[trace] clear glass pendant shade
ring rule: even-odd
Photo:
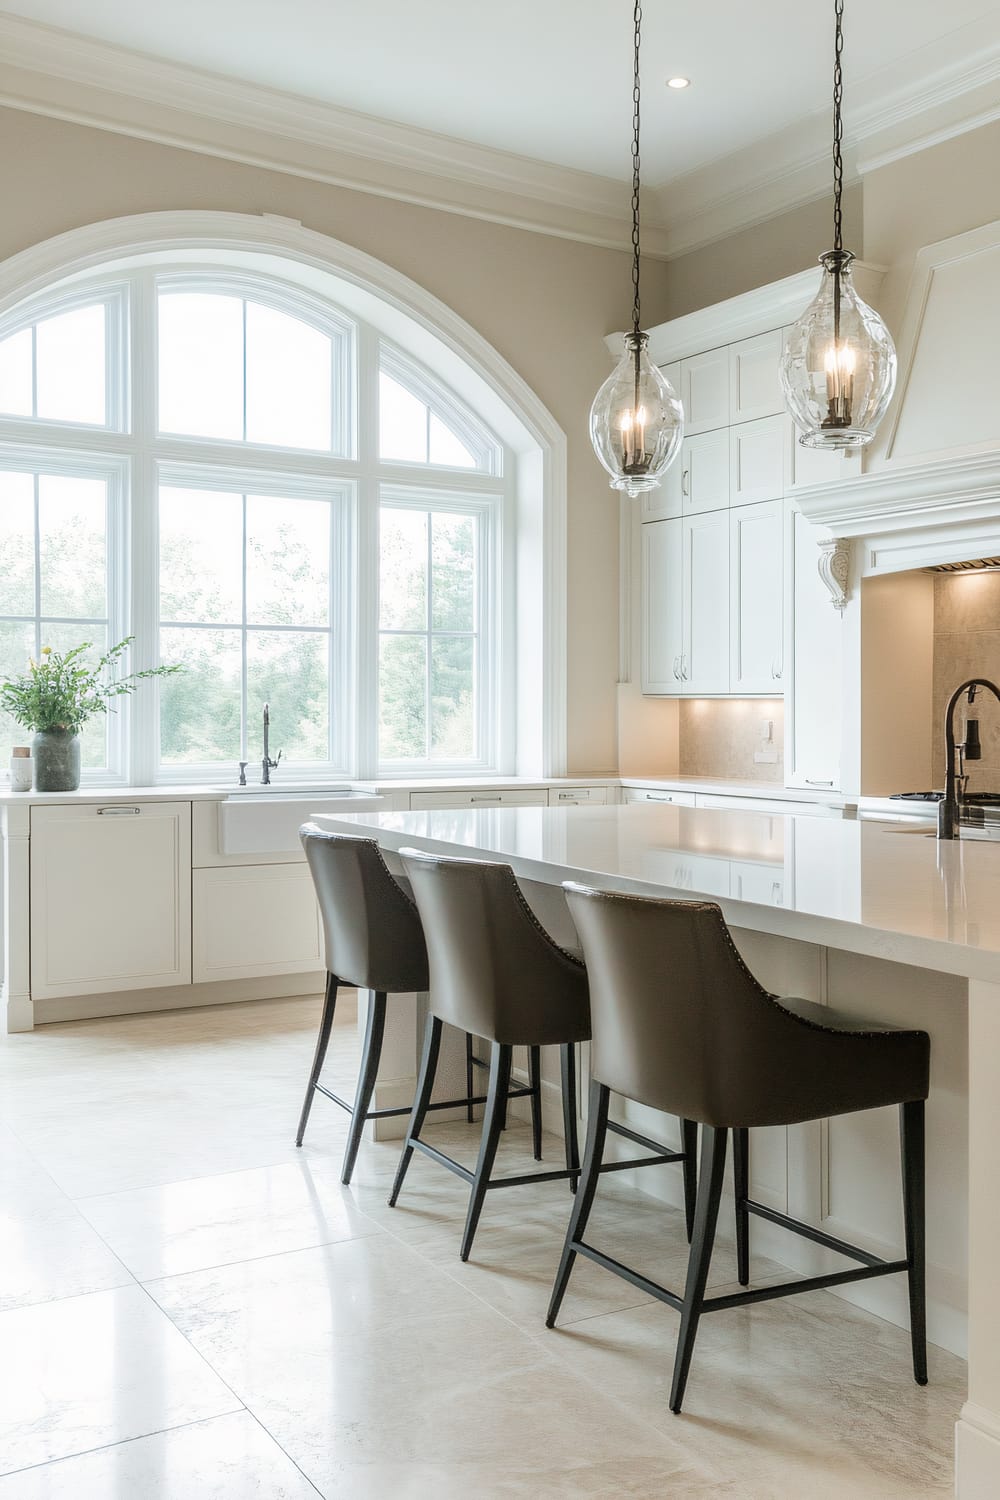
[[[590,415],[590,436],[598,458],[611,477],[611,487],[634,497],[659,485],[679,449],[683,433],[683,411],[681,402],[660,369],[648,358],[646,333],[626,333],[623,357],[595,396]]]
[[[870,444],[893,393],[896,377],[896,354],[892,339],[880,316],[858,296],[853,286],[850,267],[854,256],[848,251],[829,251],[820,258],[823,269],[820,290],[788,334],[780,367],[781,380],[788,408],[800,434],[799,443],[814,448],[842,449]]]

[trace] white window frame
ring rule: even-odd
[[[106,302],[107,426],[100,428],[36,418],[0,418],[0,453],[10,468],[41,463],[47,470],[85,462],[115,473],[115,506],[109,501],[108,560],[111,641],[133,634],[130,670],[158,665],[157,491],[161,474],[200,475],[202,484],[231,489],[236,475],[258,492],[349,491],[342,513],[340,600],[342,620],[335,663],[347,691],[331,700],[331,719],[337,721],[336,751],[329,764],[282,768],[283,783],[372,778],[390,769],[392,776],[449,779],[464,772],[513,774],[516,737],[514,578],[516,496],[513,455],[455,392],[366,323],[283,277],[206,262],[189,253],[152,259],[115,275],[86,273],[21,303],[0,320],[0,338],[69,308]],[[391,762],[380,768],[378,757],[378,516],[382,492],[408,497],[419,509],[480,508],[489,532],[482,553],[480,648],[478,760]],[[334,339],[335,380],[346,394],[339,430],[343,454],[157,433],[157,292],[159,285],[244,296],[308,321]],[[383,360],[387,371],[433,409],[483,464],[479,469],[383,461],[379,453],[378,374]],[[159,693],[155,681],[120,704],[110,770],[84,776],[102,785],[226,784],[237,766],[159,766]],[[245,727],[254,764],[252,716]],[[272,725],[272,745],[280,746],[281,725]]]
[[[501,562],[502,496],[467,493],[446,494],[436,487],[420,488],[387,483],[380,487],[379,508],[409,509],[419,513],[451,513],[473,517],[477,532],[476,616],[474,630],[478,647],[475,658],[476,745],[483,748],[492,747],[500,714],[498,656]],[[468,758],[432,761],[429,757],[413,759],[379,759],[379,772],[406,778],[428,773],[429,766],[462,776],[489,768],[489,753]],[[466,633],[433,630],[432,625],[432,578],[429,535],[428,540],[427,575],[428,598],[425,630],[378,628],[379,642],[383,635],[422,636],[427,642],[425,701],[427,709],[426,737],[429,748],[431,731],[430,696],[431,643],[435,637]]]
[[[108,648],[127,637],[127,518],[130,475],[128,461],[85,452],[4,443],[0,445],[0,471],[97,479],[106,486],[105,547]],[[126,698],[112,701],[107,719],[108,765],[103,768],[84,768],[81,774],[82,785],[120,785],[126,782],[128,715]],[[46,623],[79,625],[83,640],[90,620],[46,615]],[[39,625],[40,607],[37,586],[33,619],[36,631],[35,654],[46,643]],[[126,672],[134,668],[134,650],[126,654]],[[24,616],[3,615],[4,621],[29,618]]]

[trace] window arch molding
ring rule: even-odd
[[[286,218],[184,210],[140,215],[84,226],[35,245],[0,264],[0,320],[17,305],[38,299],[58,283],[70,297],[75,283],[126,269],[148,259],[169,259],[174,267],[213,265],[278,278],[359,318],[450,388],[459,390],[471,408],[502,440],[512,453],[519,534],[541,539],[529,548],[518,545],[516,630],[512,648],[518,669],[503,710],[518,726],[504,771],[550,776],[566,770],[566,438],[553,416],[517,372],[481,334],[438,298],[383,261]]]

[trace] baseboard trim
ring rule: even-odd
[[[100,994],[51,998],[35,1001],[33,1009],[35,1026],[53,1023],[210,1006],[249,1001],[322,994],[325,984],[325,972],[270,976],[241,980],[212,982]]]
[[[956,1427],[956,1476],[955,1493],[959,1500],[994,1500],[1000,1491],[1000,1416],[970,1400],[963,1405]]]

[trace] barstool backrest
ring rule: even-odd
[[[426,991],[428,983],[427,956],[419,915],[414,901],[386,865],[376,841],[367,837],[329,833],[308,822],[299,831],[315,887],[323,923],[327,969],[343,983],[389,993]]]
[[[823,1099],[828,1099],[832,1077],[842,1078],[842,1109],[851,1109],[852,1085],[879,1060],[857,1042],[867,1036],[862,1026],[852,1033],[825,1027],[786,1008],[755,979],[736,950],[720,908],[713,903],[637,897],[566,883],[563,888],[581,941],[590,982],[593,1035],[591,1053],[592,1077],[616,1092],[660,1110],[716,1127],[762,1125],[807,1120],[835,1110],[817,1108],[816,1089],[825,1085]]]
[[[429,958],[431,1012],[441,1019],[475,1035],[507,1045],[543,1045],[589,1039],[590,1025],[586,972],[581,961],[555,944],[534,916],[509,865],[461,858],[442,858],[414,849],[401,849],[400,854],[423,923]]]

